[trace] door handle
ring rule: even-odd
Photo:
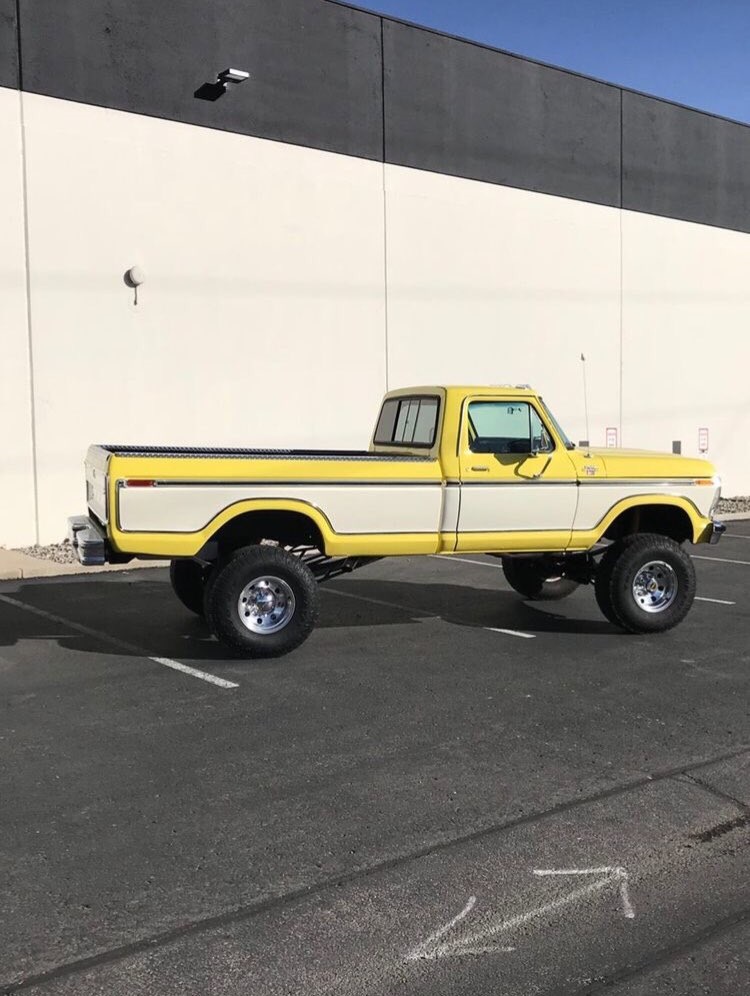
[[[470,469],[475,472],[489,472],[489,467],[487,466],[472,466]]]

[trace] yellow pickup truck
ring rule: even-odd
[[[91,445],[86,458],[87,515],[69,519],[69,535],[83,565],[126,561],[135,557],[170,558],[173,590],[187,608],[204,616],[216,639],[246,657],[282,656],[302,643],[313,630],[318,612],[318,583],[384,556],[483,553],[501,557],[506,581],[526,599],[560,599],[582,584],[593,583],[598,606],[611,622],[633,633],[665,631],[682,621],[696,595],[693,562],[682,544],[716,542],[726,527],[712,519],[721,491],[713,466],[702,459],[632,450],[578,448],[570,442],[539,395],[527,386],[453,387],[412,387],[385,395],[368,451],[213,449]]]

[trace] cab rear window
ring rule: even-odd
[[[431,396],[395,397],[384,402],[377,425],[374,440],[378,445],[431,448],[435,442],[439,412],[439,398]]]

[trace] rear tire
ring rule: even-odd
[[[319,603],[319,589],[313,574],[297,557],[278,547],[264,545],[241,548],[217,564],[206,587],[204,605],[205,617],[211,631],[220,642],[242,656],[253,659],[277,657],[287,654],[305,641],[317,623]]]
[[[525,598],[542,601],[554,601],[567,597],[579,586],[577,582],[559,575],[555,567],[547,558],[502,557],[502,566],[505,577],[511,587]]]
[[[603,559],[596,581],[597,600],[606,617],[631,633],[653,633],[667,631],[680,623],[687,614],[694,600],[696,588],[695,570],[691,558],[678,543],[667,537],[654,534],[636,534],[627,538],[608,550]],[[609,616],[606,608],[610,609],[614,618]]]
[[[170,580],[172,588],[176,596],[187,609],[198,615],[203,615],[204,592],[206,583],[210,570],[208,566],[192,559],[176,559],[171,561],[170,568]]]

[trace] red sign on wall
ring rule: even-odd
[[[704,453],[708,451],[709,447],[709,432],[708,428],[699,428],[698,433],[698,444],[699,452]]]
[[[606,430],[606,448],[616,448],[618,444],[618,431],[616,427],[608,427]]]

